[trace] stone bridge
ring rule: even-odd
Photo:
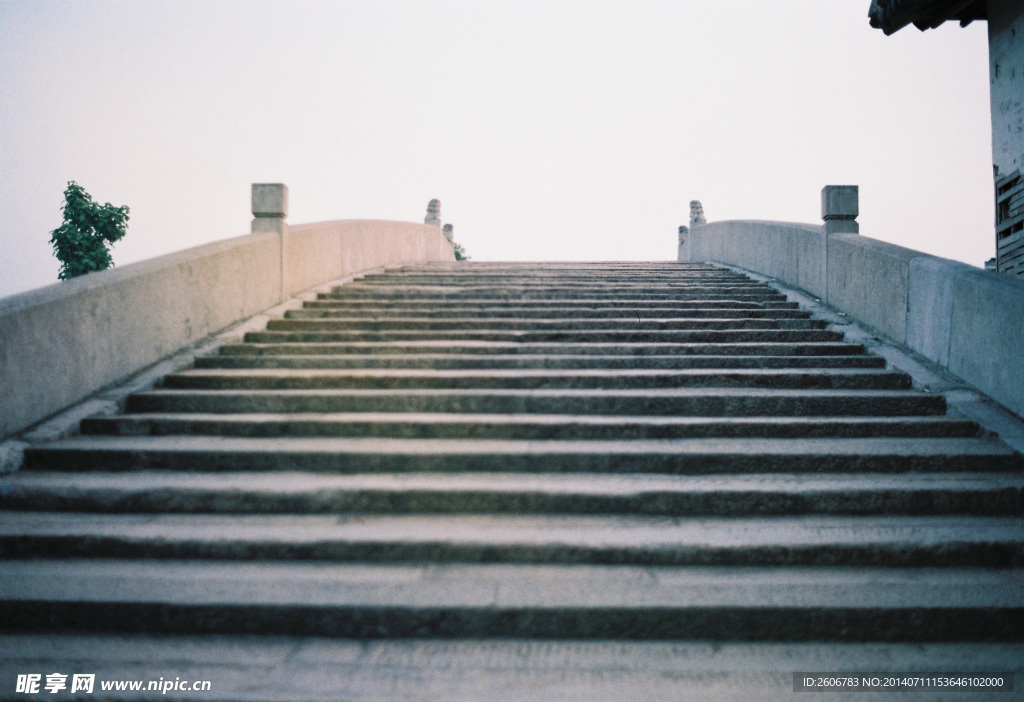
[[[141,700],[155,693],[100,690],[113,681],[155,682],[165,699],[242,700],[343,699],[675,699],[798,700],[797,673],[1015,674],[1024,685],[1024,433],[1021,429],[1024,283],[868,239],[856,233],[856,192],[848,186],[823,190],[824,226],[763,222],[706,222],[698,202],[679,240],[679,261],[654,263],[457,263],[434,202],[426,224],[356,221],[289,226],[284,186],[256,185],[252,235],[74,280],[0,302],[0,415],[8,475],[0,479],[0,699],[71,694],[74,674],[94,675],[95,695]],[[1010,699],[1008,692],[957,688],[962,699]],[[843,699],[883,699],[870,692],[844,694]]]

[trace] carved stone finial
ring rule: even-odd
[[[450,243],[454,244],[453,224],[444,224],[442,228],[442,233]]]
[[[690,201],[690,227],[703,225],[707,223],[701,202],[697,200]]]
[[[438,199],[433,199],[428,203],[426,216],[424,220],[424,224],[441,227],[440,207],[442,205]]]
[[[678,229],[678,240],[679,244],[684,244],[688,235],[689,231],[688,227],[684,225],[680,225]]]

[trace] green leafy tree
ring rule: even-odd
[[[455,243],[454,246],[455,261],[469,260],[469,258],[466,254],[465,250],[460,243]]]
[[[111,267],[113,263],[108,247],[125,236],[129,210],[128,206],[116,207],[108,203],[102,206],[92,200],[91,196],[72,180],[64,192],[65,200],[63,207],[63,224],[51,232],[51,242],[56,258],[62,263],[58,278],[64,280]]]

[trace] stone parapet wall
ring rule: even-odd
[[[826,234],[818,225],[744,220],[713,222],[690,229],[687,260],[714,262],[743,267],[804,290],[896,342],[937,363],[1023,417],[1024,413],[1024,281],[855,234]]]
[[[454,260],[453,248],[437,227],[411,223],[368,220],[346,220],[285,227],[285,233],[261,232],[234,238],[76,278],[0,300],[0,438],[13,434],[231,325],[273,307],[298,292],[361,271],[407,262]]]
[[[331,280],[379,267],[413,261],[454,261],[454,248],[437,226],[379,220],[341,220],[288,226],[285,236],[285,285],[286,297]]]
[[[826,282],[824,277],[825,239],[822,226],[807,224],[750,220],[736,220],[710,223],[690,228],[690,260],[724,262],[743,267],[784,281],[820,297],[824,296]]]

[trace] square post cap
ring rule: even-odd
[[[821,205],[822,219],[827,221],[836,219],[847,220],[856,219],[859,213],[859,187],[855,185],[826,185],[821,192]]]
[[[252,213],[254,217],[267,217],[286,218],[288,214],[288,187],[282,183],[253,183],[252,188]]]

